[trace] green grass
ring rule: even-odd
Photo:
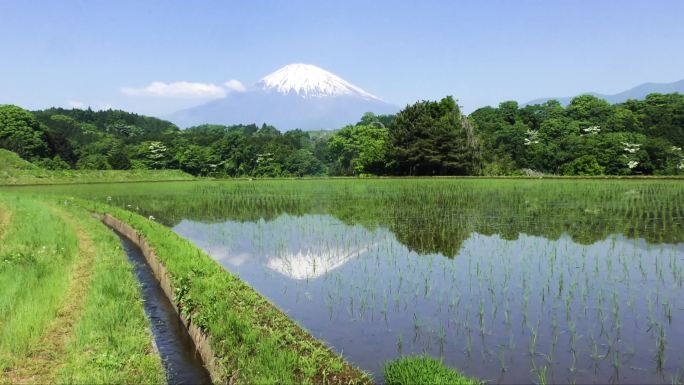
[[[427,355],[403,357],[385,364],[383,369],[385,382],[388,385],[413,385],[418,384],[441,385],[476,385],[482,383],[475,379],[464,376],[457,371],[444,366],[443,363]]]
[[[31,170],[0,170],[0,185],[75,184],[100,183],[125,182],[156,181],[167,181],[194,180],[194,177],[179,170],[54,170],[35,169]]]
[[[59,184],[95,183],[118,182],[149,181],[164,181],[195,180],[193,176],[179,170],[45,170],[21,158],[16,153],[0,148],[0,185],[26,185]]]
[[[129,263],[116,236],[83,209],[64,205],[63,201],[38,199],[10,194],[0,194],[0,209],[10,220],[0,244],[0,362],[0,383],[21,381],[32,382],[77,383],[163,383],[165,379],[158,354],[154,351],[146,317],[142,307],[140,291]],[[89,251],[93,261],[86,260],[82,239],[88,239]]]
[[[11,151],[4,149],[0,148],[0,172],[12,170],[35,170],[39,169],[38,167],[20,157],[15,153]]]
[[[12,365],[25,356],[28,352],[39,340],[43,331],[54,317],[61,304],[68,282],[68,272],[78,254],[78,242],[74,233],[46,206],[38,202],[21,198],[1,196],[3,205],[11,214],[12,220],[8,225],[0,249],[0,372]]]
[[[111,383],[141,383],[146,384],[165,383],[165,378],[158,353],[153,349],[147,319],[144,313],[139,286],[118,237],[83,209],[69,205],[65,209],[69,211],[78,228],[86,230],[96,249],[96,259],[91,284],[85,302],[83,314],[74,327],[74,338],[68,346],[64,359],[65,364],[60,370],[56,379],[58,383],[106,384]]]
[[[124,210],[90,202],[79,201],[91,209],[109,213],[129,224],[143,235],[153,247],[161,261],[172,275],[171,282],[175,290],[175,300],[180,310],[212,337],[212,348],[225,372],[221,375],[224,381],[232,380],[239,384],[288,384],[295,383],[306,384],[323,383],[340,384],[371,383],[370,377],[351,366],[304,330],[249,286],[223,268],[202,251],[164,226],[141,216]]]
[[[153,215],[163,224],[173,227],[183,219],[206,221],[222,221],[228,219],[242,221],[270,220],[284,213],[293,215],[312,214],[330,214],[347,223],[361,224],[370,228],[383,227],[390,229],[408,247],[425,253],[439,252],[451,257],[459,250],[462,241],[473,231],[483,234],[500,234],[506,239],[515,239],[521,233],[555,239],[566,233],[579,243],[589,244],[618,233],[632,237],[637,234],[652,242],[681,243],[684,225],[679,219],[684,212],[678,203],[684,200],[683,182],[674,180],[629,180],[441,179],[329,179],[315,180],[206,181],[170,183],[110,184],[84,186],[76,190],[69,186],[29,186],[21,188],[41,193],[77,196],[104,201],[111,195],[111,204],[136,210],[145,216]]]

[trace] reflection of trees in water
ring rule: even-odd
[[[430,218],[407,218],[403,220],[393,220],[389,226],[390,230],[394,233],[398,241],[411,250],[419,254],[441,253],[446,256],[452,257],[456,255],[460,249],[463,241],[467,239],[472,232],[472,228],[468,227],[468,223],[440,223],[435,221],[431,221]]]
[[[388,227],[405,246],[422,254],[436,252],[449,256],[456,255],[462,243],[473,232],[489,235],[497,234],[505,239],[516,240],[521,233],[555,239],[567,232],[577,243],[588,244],[604,239],[609,235],[618,233],[630,238],[643,238],[652,243],[681,243],[684,232],[684,191],[679,182],[596,181],[476,180],[337,180],[333,181],[263,181],[256,183],[230,183],[196,184],[181,191],[167,192],[160,186],[160,192],[134,196],[118,196],[116,202],[135,202],[144,214],[151,214],[167,225],[174,225],[184,218],[207,222],[229,220],[244,221],[271,220],[281,215],[330,214],[347,224],[360,224],[369,228]]]

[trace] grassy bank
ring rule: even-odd
[[[78,241],[74,232],[70,232],[59,218],[44,205],[37,202],[19,198],[10,199],[6,196],[2,196],[2,204],[11,219],[6,228],[0,250],[1,261],[0,274],[0,373],[4,371],[19,361],[38,343],[42,333],[56,316],[64,298],[64,294],[68,286],[69,272],[78,256]]]
[[[20,185],[53,184],[94,183],[119,182],[155,181],[194,180],[193,176],[178,170],[49,170],[43,169],[21,158],[16,153],[0,148],[0,185]]]
[[[153,348],[141,302],[140,292],[130,266],[116,236],[81,208],[65,205],[62,201],[37,199],[0,193],[0,205],[3,218],[9,218],[0,250],[0,383],[163,383],[165,379],[159,358]]]
[[[194,180],[194,177],[179,170],[56,170],[56,171],[40,169],[33,170],[18,170],[0,171],[0,185],[35,185],[66,184],[97,183],[134,182],[151,181],[171,181]]]
[[[207,255],[188,241],[183,239],[164,226],[152,220],[124,210],[92,202],[78,201],[89,208],[101,212],[106,212],[126,222],[143,235],[156,251],[158,257],[170,273],[175,295],[175,301],[181,311],[211,336],[213,349],[223,370],[223,380],[241,384],[254,383],[351,384],[372,382],[368,376],[350,365],[319,341],[314,338],[244,282],[226,271]]]

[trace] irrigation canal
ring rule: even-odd
[[[120,238],[124,249],[135,270],[135,274],[141,285],[145,311],[149,319],[152,333],[166,372],[168,384],[172,385],[211,384],[211,379],[193,342],[178,315],[156,279],[140,248],[133,243],[127,238],[121,234],[117,233]]]

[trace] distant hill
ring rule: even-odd
[[[645,83],[625,91],[615,94],[610,95],[591,92],[584,93],[604,99],[613,104],[625,102],[630,99],[644,99],[648,94],[655,93],[661,93],[665,94],[670,93],[677,93],[684,94],[684,79],[682,80],[670,83]],[[548,97],[533,100],[523,104],[524,105],[530,105],[541,104],[549,100],[558,100],[562,106],[567,106],[573,97]]]
[[[312,65],[304,64],[290,64],[266,76],[253,86],[242,92],[234,92],[224,98],[212,101],[206,104],[173,113],[165,118],[182,127],[187,127],[204,123],[230,125],[235,124],[266,123],[283,130],[299,129],[308,130],[334,129],[356,122],[365,112],[372,112],[376,114],[391,114],[399,111],[399,107],[386,102],[334,74]]]
[[[54,107],[43,110],[32,111],[39,121],[49,127],[54,128],[58,125],[65,125],[62,123],[53,121],[53,117],[57,115],[65,116],[80,124],[86,123],[92,125],[97,131],[123,138],[136,138],[136,140],[158,140],[159,137],[169,132],[178,131],[178,127],[171,122],[154,117],[147,116],[120,110],[104,110],[94,111],[90,109],[67,109]]]

